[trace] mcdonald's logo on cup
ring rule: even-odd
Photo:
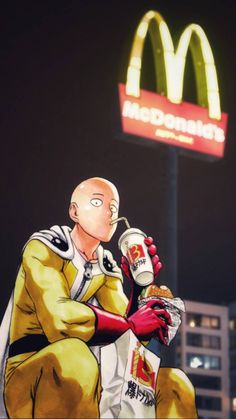
[[[119,84],[119,93],[123,132],[197,152],[203,154],[216,157],[223,157],[226,137],[227,115],[221,112],[217,75],[212,51],[204,30],[198,24],[191,24],[186,27],[181,36],[175,52],[168,27],[161,15],[154,11],[149,11],[143,17],[137,28],[134,38],[128,67],[126,84]],[[140,89],[140,78],[142,67],[142,58],[145,39],[148,33],[150,34],[156,75],[156,87],[157,93],[147,91]],[[191,52],[195,71],[198,104],[192,104],[182,101],[186,57],[189,47]]]

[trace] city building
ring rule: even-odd
[[[199,419],[230,419],[230,404],[229,357],[229,324],[228,307],[224,306],[189,301],[185,301],[186,309],[177,339],[177,347],[176,354],[178,367],[184,370],[194,385],[196,390],[196,396]],[[236,373],[236,345],[235,347],[235,375]],[[235,325],[236,323],[236,304],[235,306]],[[235,330],[235,340],[236,338],[236,328]]]

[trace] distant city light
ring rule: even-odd
[[[236,411],[236,398],[235,396],[232,400],[232,410],[235,411]]]
[[[229,328],[230,330],[234,330],[235,328],[235,320],[231,319],[229,322]]]
[[[199,368],[202,364],[201,360],[197,357],[195,357],[191,359],[190,363],[190,367],[193,368]]]

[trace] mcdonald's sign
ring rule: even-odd
[[[212,50],[206,35],[202,28],[196,24],[191,24],[186,27],[181,36],[175,51],[172,39],[167,24],[159,13],[155,11],[149,11],[142,18],[137,28],[134,38],[128,67],[126,84],[119,84],[119,90],[120,106],[123,132],[152,140],[179,147],[218,158],[223,157],[225,145],[227,120],[227,115],[221,112],[220,100],[217,76]],[[144,43],[148,32],[150,36],[154,59],[156,78],[156,93],[140,89],[140,80]],[[198,104],[192,104],[182,101],[186,58],[188,49],[190,49],[195,70]]]

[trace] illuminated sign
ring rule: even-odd
[[[218,157],[222,157],[224,153],[227,119],[227,115],[221,112],[217,76],[211,47],[203,30],[199,25],[191,24],[183,31],[175,53],[170,32],[162,16],[158,12],[150,11],[142,19],[135,34],[128,68],[126,85],[119,84],[119,92],[123,132],[135,135],[198,152]],[[140,89],[140,80],[144,42],[149,31],[155,63],[157,93],[150,92]],[[182,102],[185,64],[189,47],[192,55],[196,78],[198,105]]]

